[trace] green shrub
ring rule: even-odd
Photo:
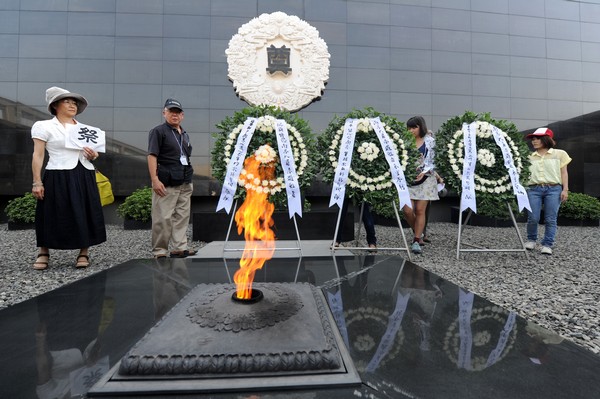
[[[152,189],[149,187],[145,187],[135,191],[125,199],[123,203],[118,206],[117,212],[122,218],[127,219],[135,220],[143,222],[149,221],[151,218],[152,202]]]
[[[561,204],[558,216],[563,217],[580,220],[587,219],[600,219],[600,200],[594,197],[580,193],[569,193],[568,200]]]
[[[30,193],[25,193],[23,196],[10,200],[4,210],[10,222],[14,222],[33,223],[35,220],[35,216],[37,201],[35,197]]]

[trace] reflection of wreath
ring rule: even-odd
[[[471,351],[471,361],[472,371],[479,371],[485,369],[490,353],[495,349],[509,313],[501,307],[493,305],[473,309],[471,316],[472,346]],[[459,321],[458,318],[447,328],[443,343],[443,349],[452,363],[458,364],[458,354],[460,350],[461,342],[459,330]],[[511,351],[517,336],[518,329],[516,322],[514,327],[510,332],[506,345],[497,360],[501,360]]]
[[[464,150],[462,125],[477,121],[476,136],[477,160],[474,174],[475,186],[477,197],[477,213],[493,217],[508,218],[505,202],[514,203],[514,195],[511,181],[504,163],[502,151],[496,143],[492,134],[492,125],[497,127],[506,141],[522,184],[529,179],[529,150],[522,136],[513,123],[501,120],[493,120],[488,113],[480,114],[466,112],[464,115],[452,118],[445,122],[436,136],[436,170],[445,180],[447,185],[459,193],[462,191],[462,179]]]
[[[323,174],[323,179],[329,183],[333,182],[340,152],[345,122],[347,118],[359,119],[354,144],[354,151],[346,185],[346,193],[351,198],[355,198],[360,201],[364,200],[372,204],[383,203],[388,207],[392,200],[397,199],[397,194],[391,178],[390,167],[382,151],[380,142],[370,123],[369,118],[379,117],[385,130],[394,144],[403,171],[407,181],[412,181],[415,173],[414,167],[408,165],[417,165],[417,153],[414,139],[403,124],[393,117],[381,114],[370,108],[360,111],[354,111],[342,117],[335,117],[330,123],[319,139],[319,146],[320,168]]]
[[[364,371],[378,349],[381,340],[387,328],[390,312],[377,307],[369,306],[349,310],[344,313],[347,328],[352,325],[347,331],[353,332],[353,336],[349,338],[349,342],[353,355],[354,362],[358,370]],[[394,338],[394,343],[387,355],[382,360],[380,364],[382,365],[397,357],[404,340],[404,334],[401,328]]]
[[[237,184],[246,189],[262,190],[270,195],[270,201],[279,207],[287,208],[287,199],[285,190],[283,170],[277,156],[278,146],[275,131],[275,119],[285,119],[291,147],[293,151],[294,161],[299,183],[301,189],[310,185],[314,176],[314,162],[307,156],[314,143],[310,129],[305,121],[290,113],[273,107],[260,106],[258,107],[249,107],[225,119],[217,125],[220,131],[215,135],[216,141],[212,151],[212,160],[211,164],[214,177],[223,181],[227,172],[227,166],[234,151],[238,137],[247,118],[252,117],[257,118],[256,129],[248,146],[246,157],[253,155],[265,161],[276,161],[275,178],[271,180],[261,180],[242,169]],[[237,195],[241,197],[245,197],[245,190],[240,190]]]

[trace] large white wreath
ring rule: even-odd
[[[280,192],[285,188],[284,177],[280,176],[273,180],[262,180],[242,169],[238,181],[238,185],[245,188],[274,195]],[[304,141],[300,132],[293,126],[288,123],[287,127],[294,157],[296,161],[297,174],[300,178],[308,165],[308,153]],[[225,158],[224,161],[226,167],[229,164],[233,149],[238,136],[242,130],[243,124],[240,124],[234,128],[225,141],[224,154]],[[277,161],[278,156],[276,150],[268,144],[263,144],[253,153],[262,163],[266,164],[270,162]],[[256,131],[264,133],[273,133],[276,122],[276,118],[270,115],[265,115],[257,119]]]
[[[508,315],[507,311],[498,306],[484,306],[486,307],[473,309],[470,320],[472,332],[471,371],[479,371],[487,369],[490,352],[496,347],[499,336],[502,331],[502,327],[506,322]],[[461,342],[460,323],[458,318],[451,323],[446,332],[443,342],[443,349],[446,354],[452,363],[458,365],[459,354],[461,347]],[[518,333],[518,326],[515,324],[512,330],[509,332],[506,344],[496,361],[502,360],[513,349]]]
[[[448,151],[447,156],[452,169],[457,178],[462,179],[462,174],[464,158],[464,153],[463,130],[457,130],[447,145]],[[512,185],[509,175],[505,173],[497,179],[487,179],[476,173],[474,175],[476,191],[498,194],[508,192],[512,192]],[[497,159],[493,152],[486,148],[479,148],[477,152],[477,162],[487,168],[493,168],[505,163],[502,158]],[[519,153],[519,149],[510,136],[505,132],[500,129],[500,134],[504,137],[510,147],[517,171],[520,175],[523,169],[523,164]],[[489,122],[476,121],[476,137],[492,142],[492,126]]]
[[[233,36],[226,51],[228,66],[228,75],[238,95],[251,105],[271,105],[291,111],[299,110],[321,95],[329,76],[330,55],[326,44],[319,36],[318,30],[296,16],[289,16],[281,11],[270,14],[263,14],[240,27],[237,34]],[[287,75],[278,72],[274,74],[267,73],[267,47],[272,45],[279,47],[284,45],[291,49],[290,60],[291,73]]]
[[[382,126],[390,138],[406,180],[410,182],[415,178],[418,161],[418,152],[415,145],[415,139],[408,131],[405,125],[392,116],[379,113],[370,107],[363,110],[354,110],[343,116],[335,116],[318,139],[320,149],[316,155],[319,163],[321,176],[325,182],[333,184],[335,176],[343,138],[344,127],[346,119],[354,119],[358,120],[351,164],[348,173],[345,192],[346,196],[353,199],[356,203],[367,202],[378,215],[388,217],[394,217],[392,201],[398,202],[398,195],[393,183],[390,168],[379,139],[370,122],[370,118],[379,118]]]
[[[278,151],[278,143],[276,129],[277,120],[285,120],[296,173],[300,191],[304,190],[312,184],[314,177],[316,160],[308,154],[315,154],[314,140],[308,123],[298,116],[278,108],[265,106],[245,108],[217,124],[218,132],[214,134],[215,140],[211,153],[212,157],[211,162],[213,177],[220,181],[225,181],[228,167],[235,150],[239,136],[243,131],[244,124],[249,117],[256,118],[256,127],[247,148],[247,157],[254,156],[265,165],[271,165],[275,167],[275,177],[268,179],[262,179],[242,168],[236,184],[245,189],[236,191],[235,198],[244,198],[248,189],[269,194],[269,201],[275,204],[278,209],[288,209],[288,200],[285,185],[285,174]]]
[[[369,118],[360,118],[358,121],[357,131],[363,133],[372,135],[369,141],[362,141],[356,144],[358,156],[362,162],[359,167],[355,161],[354,166],[350,168],[347,184],[352,189],[357,189],[364,192],[384,190],[391,188],[393,184],[390,171],[386,169],[382,174],[369,176],[368,172],[373,170],[370,164],[377,159],[380,155],[379,143],[370,122]],[[385,123],[382,121],[382,125],[392,140],[399,157],[400,162],[403,172],[407,167],[409,159],[408,152],[404,141],[401,136]],[[335,169],[338,164],[339,147],[343,134],[343,126],[335,131],[328,151],[329,159],[332,168]]]
[[[529,175],[529,149],[521,134],[512,122],[493,119],[489,113],[475,113],[468,111],[461,115],[448,119],[440,128],[436,135],[436,172],[444,178],[447,187],[460,194],[462,190],[463,165],[465,152],[462,127],[464,123],[469,124],[477,121],[475,134],[477,153],[477,160],[473,174],[477,203],[477,214],[494,218],[504,219],[509,217],[506,204],[510,204],[513,210],[518,210],[510,175],[504,162],[504,156],[501,148],[494,139],[492,130],[495,126],[505,140],[521,184],[528,181]]]

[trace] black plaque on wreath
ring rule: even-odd
[[[290,66],[290,57],[291,49],[284,45],[278,48],[272,45],[267,48],[267,54],[268,66],[266,69],[269,74],[273,74],[278,71],[283,73],[287,75],[293,70]]]

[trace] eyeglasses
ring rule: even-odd
[[[61,102],[65,104],[75,105],[76,107],[78,106],[78,102],[72,99],[63,99]]]

